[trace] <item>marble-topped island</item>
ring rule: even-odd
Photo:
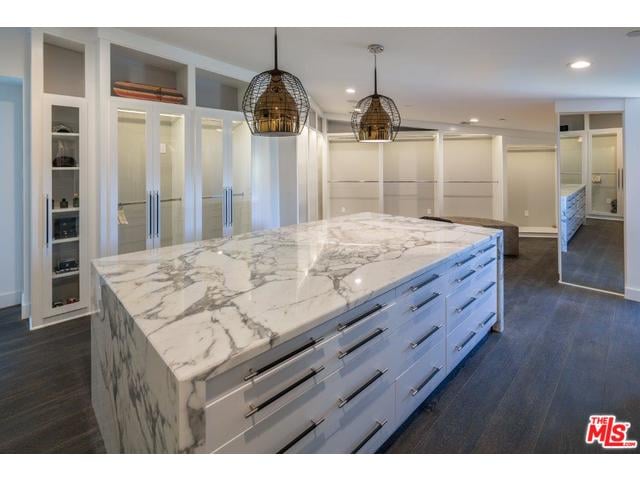
[[[367,213],[220,239],[210,240],[98,259],[93,262],[99,310],[92,318],[92,400],[107,452],[179,452],[290,451],[313,452],[368,451],[380,444],[490,330],[502,331],[502,233],[498,230]]]

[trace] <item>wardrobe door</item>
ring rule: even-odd
[[[150,141],[150,112],[141,108],[117,108],[116,113],[117,159],[117,176],[118,180],[117,193],[118,197],[117,212],[117,253],[120,254],[143,250],[152,247],[154,242],[153,227],[153,206],[154,198],[153,180],[151,174]]]
[[[201,239],[219,238],[223,236],[224,210],[224,190],[223,183],[224,161],[224,136],[223,132],[224,122],[220,119],[203,117],[199,121],[199,141],[201,197]]]
[[[155,246],[167,246],[181,244],[186,241],[185,228],[186,217],[185,212],[185,170],[186,154],[185,145],[186,119],[184,113],[169,113],[161,111],[156,117],[157,142],[159,149],[155,156],[155,163],[154,167],[156,178],[155,207],[156,235]]]
[[[228,194],[230,199],[229,204],[230,208],[229,213],[229,217],[232,227],[232,234],[235,235],[252,231],[252,199],[251,176],[252,169],[251,160],[252,156],[251,147],[251,134],[246,123],[242,121],[234,121],[232,124],[232,131],[231,135],[232,145],[232,183]]]
[[[621,179],[619,163],[619,149],[618,132],[614,130],[591,132],[591,179],[591,213],[610,216],[620,216],[618,194]]]

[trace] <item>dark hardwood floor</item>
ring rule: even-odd
[[[387,453],[526,452],[554,453],[601,452],[600,447],[584,445],[584,436],[588,415],[596,413],[611,413],[632,423],[629,437],[640,440],[640,305],[617,297],[559,285],[556,276],[556,241],[544,239],[522,239],[520,258],[506,258],[506,329],[504,334],[490,334],[384,447]],[[18,308],[0,310],[0,452],[58,452],[79,453],[104,451],[91,407],[90,394],[90,333],[88,319],[77,320],[33,332],[20,320]]]
[[[588,218],[586,224],[580,227],[569,243],[567,252],[562,253],[562,260],[563,280],[567,282],[620,293],[624,293],[624,222],[620,221],[593,219]]]

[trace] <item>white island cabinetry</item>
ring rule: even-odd
[[[239,453],[374,453],[490,330],[502,331],[502,239],[500,231],[376,214],[360,214],[275,230],[104,259],[95,262],[101,294],[101,312],[93,318],[93,402],[108,451],[173,451]],[[131,359],[126,366],[119,362],[123,355]]]

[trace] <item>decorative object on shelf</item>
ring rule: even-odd
[[[60,202],[60,209],[64,209],[68,208],[68,200],[67,202],[66,198],[62,198],[62,200]]]
[[[73,133],[72,129],[67,126],[63,124],[58,124],[53,127],[53,132],[56,133]]]
[[[73,272],[77,271],[79,269],[78,262],[74,259],[66,259],[64,260],[60,260],[57,265],[54,271],[57,274]]]
[[[76,219],[72,217],[66,218],[55,219],[54,224],[54,239],[61,239],[74,238],[78,236]]]
[[[77,303],[79,300],[77,298],[73,297],[70,297],[66,299],[66,304],[70,304]]]
[[[66,154],[65,146],[63,140],[58,140],[57,143],[56,155],[53,161],[53,167],[75,167],[76,163],[75,158]]]
[[[307,94],[300,80],[295,76],[278,68],[277,27],[274,36],[274,69],[260,73],[252,79],[245,93],[242,104],[244,115],[252,135],[277,137],[299,135],[306,123],[310,106]]]
[[[184,97],[179,91],[174,88],[151,85],[125,81],[114,81],[113,91],[114,95],[122,97],[176,104],[184,104]]]
[[[60,301],[54,301],[52,304],[52,308],[58,308],[64,306],[64,302]]]
[[[377,87],[377,54],[383,53],[384,47],[381,45],[373,44],[368,46],[368,50],[374,55],[374,94],[361,99],[355,106],[352,114],[351,123],[352,129],[356,139],[359,142],[390,142],[394,141],[399,130],[401,121],[399,110],[392,99],[383,95],[378,94]]]
[[[72,203],[73,208],[79,208],[79,197],[78,193],[75,193],[73,198]]]

